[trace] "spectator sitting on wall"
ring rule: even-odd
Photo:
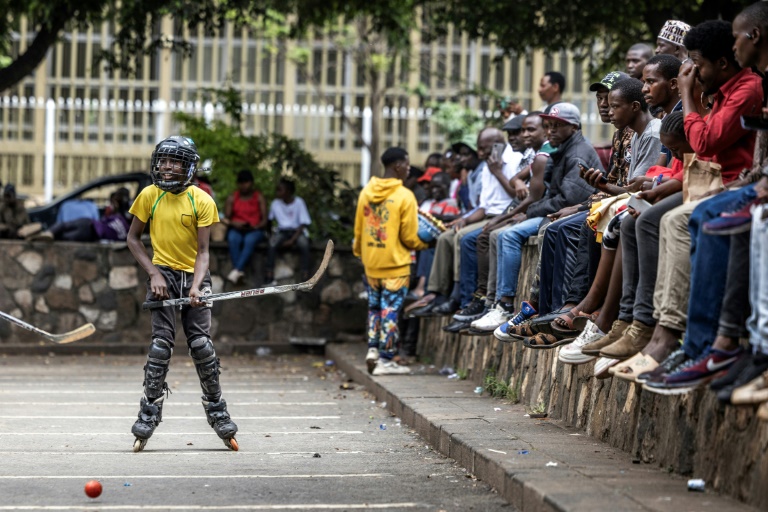
[[[36,231],[39,231],[39,224],[30,224],[30,220],[23,202],[17,199],[16,190],[14,184],[7,184],[3,190],[2,201],[0,204],[0,238],[7,238],[12,239],[23,238],[30,227],[38,226]]]
[[[270,240],[268,251],[268,257],[265,272],[265,282],[274,283],[274,264],[277,251],[282,248],[287,249],[295,247],[300,251],[300,268],[303,281],[309,278],[309,251],[310,247],[307,228],[312,222],[304,200],[300,197],[295,196],[295,183],[287,178],[281,178],[276,189],[276,197],[270,206],[269,219],[276,222],[276,229]]]
[[[55,224],[47,230],[30,237],[31,240],[38,240],[49,241],[58,240],[82,242],[109,241],[125,241],[130,227],[130,221],[127,213],[130,206],[130,193],[126,188],[122,187],[110,195],[110,208],[101,219],[94,220],[90,218],[84,217],[65,222]]]
[[[257,245],[267,238],[265,228],[268,222],[266,202],[259,190],[254,187],[254,177],[250,170],[244,169],[237,174],[237,189],[227,199],[224,210],[225,215],[221,222],[228,227],[226,236],[232,264],[232,269],[226,278],[231,282],[235,283],[239,282],[245,274],[244,269],[249,262]]]

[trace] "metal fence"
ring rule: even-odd
[[[311,33],[304,42],[267,40],[254,30],[227,25],[215,34],[192,31],[166,18],[154,27],[155,36],[189,40],[194,51],[187,60],[164,48],[152,55],[137,57],[137,75],[129,77],[106,69],[92,57],[111,45],[113,26],[106,24],[67,32],[50,50],[37,71],[0,98],[0,180],[18,183],[20,193],[44,196],[45,153],[49,153],[51,181],[56,194],[97,176],[145,168],[153,143],[177,129],[170,113],[180,111],[216,118],[224,113],[218,105],[205,106],[211,90],[229,86],[239,91],[244,102],[243,128],[246,133],[279,133],[298,140],[324,164],[338,169],[353,185],[365,178],[367,161],[354,132],[341,120],[340,112],[358,121],[371,102],[362,67],[349,49],[341,48],[331,34]],[[493,97],[460,94],[468,89],[489,90],[519,99],[528,110],[541,106],[536,91],[540,77],[548,70],[562,71],[569,81],[564,98],[581,107],[586,135],[596,143],[608,139],[610,130],[600,125],[583,64],[566,51],[551,56],[538,50],[506,57],[491,41],[471,39],[449,26],[447,37],[426,42],[422,28],[409,33],[412,50],[410,58],[398,58],[383,81],[386,108],[381,113],[382,146],[401,145],[408,150],[414,163],[422,162],[430,152],[444,149],[447,141],[429,117],[430,105],[452,99],[490,118],[498,106]],[[35,36],[23,18],[12,38],[12,57],[23,53]],[[309,50],[307,64],[299,64],[288,57],[295,47]],[[53,99],[53,113],[46,114],[47,99]],[[418,86],[422,94],[411,94]]]

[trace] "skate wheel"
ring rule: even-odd
[[[134,443],[133,447],[133,451],[135,452],[139,452],[143,450],[146,445],[147,441],[148,440],[143,440],[137,438]]]
[[[234,451],[238,451],[239,450],[239,446],[235,438],[233,437],[234,438],[226,439],[224,441],[225,445],[230,449]]]

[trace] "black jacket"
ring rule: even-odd
[[[594,148],[583,136],[581,131],[577,131],[551,154],[551,160],[547,166],[544,179],[548,186],[547,192],[541,199],[531,204],[527,210],[527,218],[543,217],[556,212],[565,207],[581,204],[597,191],[580,177],[579,163],[583,164],[588,168],[594,168],[604,171],[598,155]]]

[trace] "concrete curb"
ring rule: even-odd
[[[577,429],[568,428],[546,420],[538,421],[527,418],[523,407],[474,393],[474,384],[465,381],[449,380],[439,375],[387,376],[373,378],[367,373],[364,362],[365,346],[361,344],[328,344],[326,348],[326,357],[335,361],[337,367],[374,394],[378,401],[385,402],[387,409],[429,442],[435,450],[455,460],[472,474],[495,488],[502,497],[522,512],[671,511],[752,511],[756,509],[712,493],[689,493],[684,478],[666,473],[654,466],[633,464],[629,455],[591,438]]]

